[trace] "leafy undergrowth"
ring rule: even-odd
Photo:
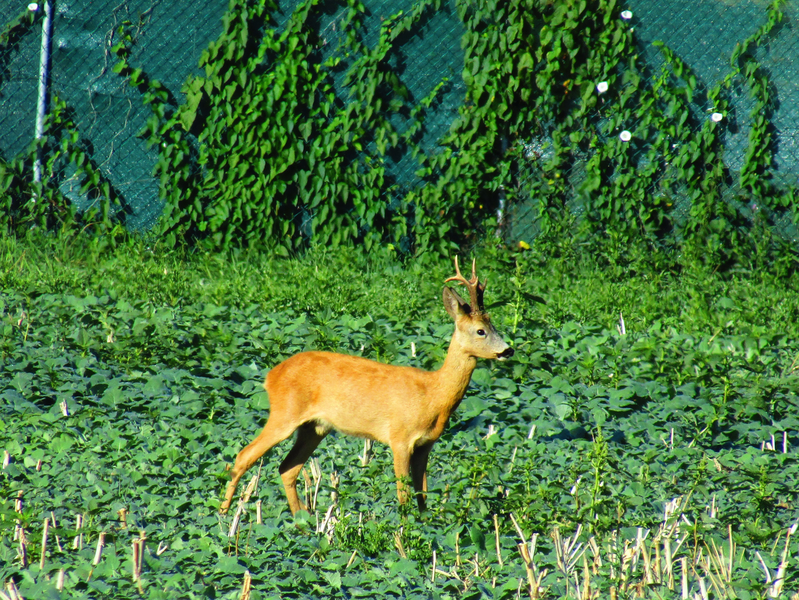
[[[0,580],[26,597],[268,598],[368,597],[438,598],[461,597],[762,597],[799,592],[795,538],[799,481],[797,300],[784,285],[713,279],[703,286],[667,275],[624,278],[570,272],[564,266],[520,257],[486,259],[493,320],[518,351],[512,361],[480,364],[466,398],[431,455],[429,512],[397,505],[390,452],[381,445],[366,453],[363,441],[330,434],[307,467],[305,489],[313,514],[290,517],[277,472],[287,441],[242,480],[261,473],[231,535],[235,509],[222,519],[217,514],[229,462],[258,433],[269,411],[262,381],[267,369],[302,349],[329,349],[427,369],[441,365],[452,328],[438,298],[449,265],[400,266],[388,260],[367,263],[317,257],[274,263],[262,257],[182,259],[129,252],[106,258],[36,262],[36,252],[7,247],[0,271],[0,441],[5,454],[0,479]]]

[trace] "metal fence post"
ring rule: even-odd
[[[42,28],[42,38],[41,45],[37,112],[36,116],[35,137],[37,142],[44,136],[44,120],[47,110],[47,100],[50,54],[50,45],[52,34],[52,0],[44,0],[44,10],[45,16]],[[34,183],[40,183],[42,176],[42,147],[38,144],[34,168]]]

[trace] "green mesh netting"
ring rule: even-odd
[[[138,26],[137,42],[129,62],[163,83],[177,99],[186,76],[196,71],[201,51],[221,33],[220,19],[227,7],[227,0],[177,1],[130,0],[124,3],[90,0],[54,1],[51,87],[74,113],[74,119],[95,163],[122,197],[128,212],[126,223],[131,229],[146,230],[154,224],[162,209],[158,182],[151,175],[158,155],[136,136],[150,115],[138,91],[131,88],[111,70],[115,60],[110,50],[117,26],[126,19]],[[650,43],[661,39],[710,87],[729,71],[729,58],[736,44],[752,34],[765,20],[767,3],[747,0],[628,0],[626,6],[634,13],[631,22],[653,74],[663,59]],[[451,3],[447,3],[404,39],[393,66],[411,93],[410,104],[423,98],[446,77],[448,81],[441,99],[427,115],[421,146],[426,151],[434,151],[442,134],[448,130],[467,92],[461,77],[463,54],[460,43],[463,28]],[[799,184],[799,34],[794,26],[799,16],[799,0],[790,0],[782,7],[787,17],[771,36],[771,42],[756,51],[779,100],[773,119],[776,139],[775,185],[786,186]],[[41,28],[39,23],[13,43],[0,48],[0,158],[8,160],[24,151],[34,136]],[[725,165],[733,172],[740,168],[748,138],[750,100],[745,89],[733,91],[733,109],[726,139]],[[536,234],[536,206],[534,197],[505,208],[511,237],[531,240]],[[382,19],[413,6],[412,0],[367,1],[366,42],[375,43]],[[392,154],[388,161],[389,175],[394,182],[397,196],[419,184],[416,160],[407,154]],[[318,23],[331,48],[336,47],[336,23],[343,7],[330,2]],[[87,202],[66,165],[61,190],[81,209]],[[0,4],[0,28],[27,8],[26,1]],[[575,193],[570,209],[580,213],[579,189],[582,175],[579,159],[568,176]],[[797,230],[785,216],[774,223],[782,237],[798,241]],[[531,136],[525,144],[531,154],[547,154],[547,138]],[[281,2],[276,18],[278,29],[284,24],[297,2]],[[675,198],[677,217],[690,209],[685,199]],[[734,182],[725,193],[734,201]],[[738,207],[749,212],[761,209],[754,205]],[[337,74],[340,89],[344,74],[343,70]],[[519,172],[520,184],[530,174]]]

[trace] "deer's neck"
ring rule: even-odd
[[[435,373],[437,381],[437,394],[442,405],[441,408],[449,415],[460,402],[465,393],[477,363],[476,358],[465,351],[459,344],[457,338],[453,337],[443,366]]]

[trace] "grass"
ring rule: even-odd
[[[790,596],[798,591],[794,529],[799,478],[797,401],[799,365],[796,282],[756,273],[725,275],[597,265],[591,258],[565,260],[487,247],[478,257],[479,274],[490,279],[486,296],[495,325],[518,349],[513,362],[479,364],[466,398],[430,457],[430,509],[423,517],[396,504],[390,452],[379,445],[368,455],[361,441],[332,434],[319,448],[304,477],[312,515],[289,516],[276,468],[287,448],[281,447],[266,457],[236,524],[217,515],[228,464],[264,423],[269,404],[260,384],[267,369],[304,348],[328,349],[427,368],[440,366],[452,330],[439,296],[452,268],[447,260],[402,261],[388,251],[369,256],[316,249],[288,261],[245,251],[226,256],[162,253],[137,239],[107,251],[76,241],[0,239],[0,441],[5,459],[0,476],[0,579],[30,597],[320,597],[715,597]]]
[[[330,250],[315,247],[300,258],[282,259],[255,252],[239,251],[225,255],[161,251],[134,237],[112,252],[78,240],[2,237],[0,241],[0,283],[4,289],[16,289],[25,293],[102,294],[112,289],[119,297],[131,300],[147,299],[158,305],[178,306],[200,302],[239,307],[255,304],[279,310],[322,311],[360,315],[377,313],[421,318],[437,309],[442,281],[453,273],[450,262],[431,258],[401,260],[393,250],[383,249],[366,257],[352,249]],[[611,327],[623,313],[626,325],[640,331],[658,323],[679,328],[683,332],[716,332],[782,331],[787,334],[796,333],[799,322],[799,278],[773,279],[766,273],[713,274],[698,269],[681,273],[650,267],[608,267],[585,257],[550,260],[536,253],[519,253],[489,248],[480,254],[480,274],[490,275],[491,303],[495,310],[515,311],[517,320],[534,320],[553,327],[571,321]]]

